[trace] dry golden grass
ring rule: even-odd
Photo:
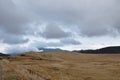
[[[84,54],[65,52],[61,52],[63,53],[30,53],[17,56],[13,56],[6,59],[4,59],[0,61],[3,68],[3,74],[2,76],[3,80],[120,80],[120,54]]]

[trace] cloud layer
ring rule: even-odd
[[[105,39],[107,39],[106,35],[107,36],[109,36],[112,38],[116,36],[118,37],[120,33],[120,6],[120,1],[118,0],[98,0],[100,1],[94,0],[43,0],[35,0],[37,1],[29,0],[0,0],[0,42],[7,45],[12,47],[13,46],[25,44],[27,45],[31,45],[34,40],[38,40],[42,42],[40,45],[44,44],[46,48],[47,47],[53,46],[51,47],[61,46],[67,46],[68,44],[73,45],[81,45],[85,46],[86,43],[81,43],[85,41],[82,41],[84,37],[89,40],[94,37],[101,37],[105,36]],[[53,43],[49,44],[52,39]],[[38,45],[40,43],[36,43],[34,44]],[[54,42],[57,40],[59,43]]]

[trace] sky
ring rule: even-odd
[[[38,48],[44,47],[55,48],[59,48],[67,50],[72,50],[91,49],[95,49],[108,46],[120,46],[120,0],[0,0],[0,52],[9,53],[20,53],[30,51],[38,51]]]

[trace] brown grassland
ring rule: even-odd
[[[9,57],[5,59],[0,60],[0,61],[2,68],[2,79],[5,80],[120,80],[120,54],[84,54],[68,52],[54,53],[56,52],[52,53],[48,52],[49,53],[30,53],[14,56]]]

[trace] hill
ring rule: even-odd
[[[0,53],[0,56],[10,56],[8,54]]]
[[[119,54],[120,52],[120,46],[109,46],[111,47],[100,48],[102,49],[90,50],[83,50],[75,51],[73,52],[86,53],[101,53],[105,54],[106,53],[110,54],[114,53],[115,54]]]

